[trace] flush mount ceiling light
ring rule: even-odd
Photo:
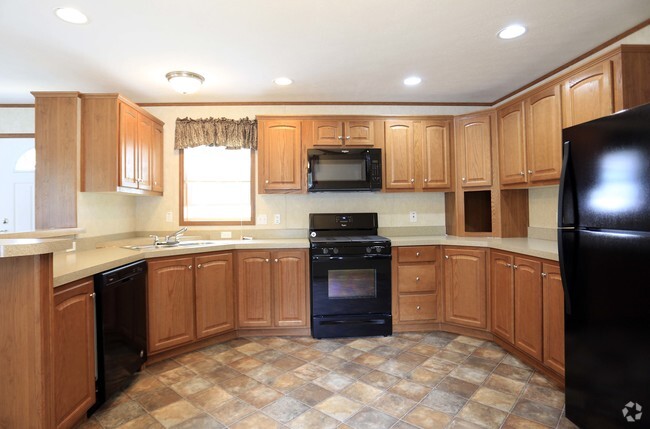
[[[174,90],[183,94],[190,94],[196,92],[200,87],[204,81],[204,77],[196,73],[185,71],[173,71],[166,74],[166,77]]]
[[[411,86],[417,85],[421,83],[422,79],[420,77],[414,76],[412,76],[407,78],[403,80],[404,85]]]
[[[293,82],[290,78],[286,77],[280,77],[273,80],[273,82],[277,85],[282,86],[286,86],[292,84]]]
[[[506,27],[501,30],[497,33],[497,36],[502,39],[511,39],[516,38],[524,34],[528,30],[522,25],[518,24],[514,24]]]
[[[76,9],[68,7],[63,7],[61,8],[56,8],[54,11],[57,17],[61,19],[66,22],[74,24],[84,24],[88,22],[87,16],[80,11]]]

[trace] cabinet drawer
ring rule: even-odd
[[[400,247],[398,252],[398,262],[402,263],[405,262],[428,262],[437,260],[438,247],[432,246],[415,246],[413,247]]]
[[[435,265],[431,264],[420,264],[416,265],[404,265],[398,267],[398,288],[399,292],[435,292],[436,288],[436,276]]]
[[[436,303],[437,294],[419,294],[417,295],[403,295],[399,296],[399,318],[401,322],[410,321],[435,320],[437,318]]]

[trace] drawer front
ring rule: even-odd
[[[436,292],[436,268],[434,264],[419,264],[417,265],[403,265],[398,267],[398,288],[399,292]]]
[[[399,247],[398,260],[399,263],[412,262],[429,262],[436,261],[438,258],[439,248],[435,246],[415,246],[411,247]]]
[[[399,316],[400,322],[416,321],[433,320],[437,319],[437,294],[418,294],[416,295],[403,295],[399,296]]]

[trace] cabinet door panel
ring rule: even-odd
[[[232,254],[220,254],[195,257],[196,269],[195,285],[196,297],[196,324],[197,338],[202,338],[234,329],[234,310],[232,268]]]
[[[542,295],[541,266],[540,262],[516,256],[514,263],[515,301],[515,346],[540,361],[542,360]]]
[[[544,339],[544,364],[558,373],[564,376],[565,370],[564,316],[564,292],[559,268],[558,264],[543,263],[543,271],[546,275],[543,279],[543,301],[544,321],[543,325]]]
[[[400,295],[399,299],[399,322],[405,322],[429,320],[433,321],[437,320],[437,294],[431,293],[429,294],[422,294]]]
[[[274,310],[274,325],[280,327],[300,327],[307,326],[307,303],[306,299],[307,289],[307,267],[306,269],[307,257],[306,252],[301,250],[291,251],[277,251],[272,253],[273,263],[273,280]]]
[[[313,146],[342,146],[344,137],[343,134],[343,123],[339,121],[313,121]]]
[[[444,268],[445,310],[445,321],[465,326],[477,328],[487,328],[487,307],[486,302],[487,298],[486,277],[486,251],[477,249],[466,249],[444,248],[445,260]]]
[[[237,284],[238,296],[238,326],[243,328],[250,327],[268,327],[272,326],[271,314],[271,275],[270,252],[262,251],[246,251],[238,253],[237,260],[237,276],[238,280]]]
[[[148,282],[147,286],[149,347],[149,353],[190,342],[195,339],[194,330],[194,322],[193,257],[153,260],[148,262]]]
[[[301,162],[301,121],[268,121],[263,126],[263,135],[259,152],[262,160],[263,173],[260,187],[261,191],[281,191],[298,190],[302,189]]]
[[[553,180],[559,179],[561,173],[562,153],[562,134],[560,88],[558,84],[550,88],[541,91],[529,97],[525,102],[526,114],[526,142],[528,177],[530,182]]]
[[[385,185],[387,189],[415,189],[414,143],[413,128],[413,123],[410,121],[385,121],[385,158],[386,162],[385,171],[386,183]]]
[[[564,128],[609,115],[613,113],[612,64],[610,60],[606,60],[594,66],[571,77],[563,83],[563,95],[562,99],[564,120],[563,124]]]
[[[489,115],[461,119],[459,122],[458,148],[459,152],[459,160],[458,164],[461,183],[462,187],[488,186],[492,184],[491,160],[491,120]]]
[[[492,251],[491,256],[491,313],[492,329],[495,334],[514,345],[514,285],[513,268],[514,258],[510,255]]]
[[[525,151],[526,147],[524,127],[524,111],[522,103],[517,103],[513,105],[500,110],[497,115],[498,119],[500,168],[500,179],[502,184],[526,183],[526,158]]]
[[[54,295],[53,330],[52,352],[54,369],[54,392],[56,399],[54,405],[56,428],[68,428],[78,421],[95,402],[95,357],[94,304],[92,296],[94,289],[93,278],[57,288]]]
[[[374,131],[373,122],[369,120],[359,120],[355,121],[345,121],[345,146],[374,146]]]
[[[424,189],[447,189],[451,187],[450,156],[450,121],[423,121],[422,155],[423,159],[422,168],[423,183],[422,185]]]
[[[152,148],[151,152],[152,156],[151,161],[151,169],[152,191],[163,192],[164,188],[164,161],[163,148],[164,144],[163,137],[163,127],[155,122],[153,128]]]
[[[120,175],[119,186],[131,188],[137,188],[137,176],[138,172],[137,165],[137,143],[138,121],[138,114],[135,109],[125,104],[120,103],[120,126],[119,139],[120,161]]]
[[[152,142],[154,129],[153,126],[153,121],[141,114],[138,114],[138,124],[137,167],[138,175],[137,173],[138,189],[151,190],[152,188],[151,176],[152,170],[151,160],[152,154]]]

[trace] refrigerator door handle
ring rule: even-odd
[[[558,228],[576,226],[575,211],[574,173],[571,167],[571,146],[570,141],[565,141],[563,145],[563,157],[561,177],[559,188],[558,211]]]
[[[565,315],[571,315],[571,300],[570,298],[571,282],[573,278],[573,267],[574,263],[573,258],[573,250],[576,246],[575,239],[575,231],[569,230],[564,230],[560,229],[558,232],[558,253],[559,265],[564,294],[564,299]],[[565,234],[570,234],[570,240],[566,240]]]

